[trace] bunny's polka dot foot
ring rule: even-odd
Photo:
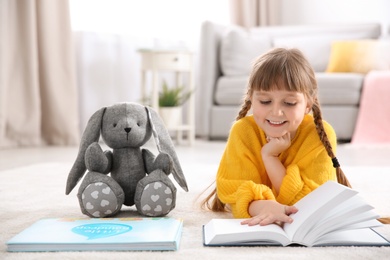
[[[81,195],[81,202],[84,209],[89,216],[98,218],[110,216],[115,212],[120,209],[121,205],[118,204],[116,196],[110,187],[106,183],[100,182],[95,182],[97,183],[92,183],[87,186],[84,190]]]
[[[145,186],[141,198],[141,209],[137,209],[147,216],[163,216],[169,213],[174,207],[174,191],[168,186],[165,183],[157,181],[158,182],[152,182]]]

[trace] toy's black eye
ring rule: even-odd
[[[116,127],[118,125],[115,123],[113,123],[113,127]]]
[[[137,122],[137,126],[140,126],[141,125],[140,122]]]

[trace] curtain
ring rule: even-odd
[[[247,28],[261,26],[268,26],[277,25],[280,23],[279,18],[279,12],[280,0],[230,0],[231,22],[234,24]]]
[[[80,134],[78,108],[78,96],[76,84],[75,66],[68,0],[55,1],[51,0],[0,0],[0,7],[0,143],[0,148],[23,146],[54,145],[72,145],[78,143]]]

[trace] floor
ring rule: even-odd
[[[78,152],[78,147],[48,147],[44,148],[32,148],[0,150],[0,170],[3,177],[0,187],[0,197],[2,201],[0,208],[1,224],[0,229],[0,259],[91,259],[107,259],[111,256],[103,252],[97,254],[92,252],[80,253],[74,252],[50,254],[52,253],[10,254],[5,253],[5,241],[37,219],[52,216],[61,216],[66,211],[66,216],[73,217],[80,216],[76,194],[77,189],[72,192],[71,196],[64,196],[66,167],[63,163],[69,164],[73,162]],[[209,142],[198,140],[193,146],[177,146],[177,152],[182,164],[191,170],[186,172],[191,192],[185,193],[178,187],[179,200],[177,209],[170,216],[180,216],[185,222],[182,241],[180,250],[173,253],[167,252],[155,254],[146,252],[130,254],[125,252],[110,253],[112,258],[119,259],[135,258],[140,259],[208,259],[212,258],[239,259],[243,258],[254,259],[261,258],[272,259],[388,259],[390,254],[388,248],[376,248],[357,247],[349,249],[344,247],[332,248],[308,248],[303,250],[298,247],[291,247],[282,249],[249,247],[244,249],[234,248],[222,248],[221,250],[202,247],[201,226],[219,214],[201,211],[196,203],[199,195],[212,182],[213,176],[209,176],[217,167],[224,148],[224,142]],[[354,147],[350,145],[344,144],[339,147],[339,159],[347,165],[383,164],[388,162],[390,147]],[[388,201],[385,195],[386,181],[374,177],[374,185],[367,184],[366,180],[360,182],[365,186],[369,186],[369,191],[376,191],[367,195],[367,200],[373,203],[379,211],[387,216],[390,211]],[[45,163],[48,167],[40,165],[7,171],[3,169],[19,167],[37,163]],[[355,179],[364,179],[365,173],[358,172]],[[32,186],[34,191],[27,192],[27,197],[20,189],[28,191]],[[383,169],[378,176],[387,176]],[[53,206],[57,204],[60,198],[61,208]],[[389,234],[388,228],[381,233],[385,235]],[[198,165],[201,170],[206,169],[206,172],[198,172]],[[47,188],[46,193],[38,192]],[[34,185],[35,180],[40,184]]]
[[[2,170],[39,163],[58,162],[67,162],[72,163],[76,158],[78,147],[57,147],[47,146],[49,147],[31,148],[7,149],[0,149],[0,170]],[[390,166],[390,144],[376,145],[352,145],[348,143],[343,143],[338,146],[337,156],[341,165],[348,166]],[[224,150],[225,141],[206,141],[197,139],[192,146],[186,145],[176,145],[176,150],[179,158],[184,165],[187,162],[201,162],[204,164],[212,164],[217,165]],[[152,142],[146,146],[153,151],[154,148]]]

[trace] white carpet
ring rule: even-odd
[[[72,164],[62,163],[38,164],[25,167],[2,171],[0,173],[0,196],[1,200],[0,209],[0,259],[130,259],[270,259],[390,259],[390,247],[331,247],[315,248],[293,247],[204,247],[202,243],[202,225],[206,223],[212,218],[222,218],[229,217],[229,215],[202,211],[196,200],[201,191],[207,187],[212,181],[216,171],[217,165],[194,163],[182,165],[191,191],[187,193],[178,188],[178,199],[176,208],[168,215],[172,217],[179,217],[184,219],[184,227],[181,241],[180,250],[173,252],[65,252],[31,253],[6,253],[6,241],[39,219],[50,217],[86,217],[80,212],[76,195],[78,186],[68,197],[64,194],[66,178]],[[380,215],[390,215],[390,168],[360,167],[349,167],[344,169],[355,189],[359,190],[364,198],[372,204]],[[124,211],[118,217],[127,217],[136,214],[132,208],[124,207]],[[386,237],[390,238],[390,224],[380,230]]]

